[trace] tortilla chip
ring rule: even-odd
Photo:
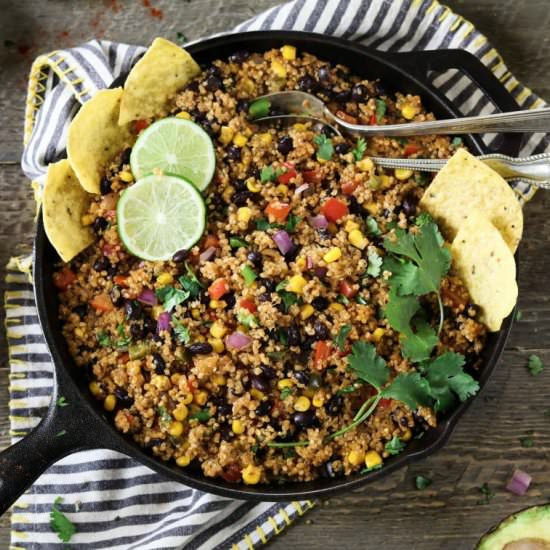
[[[82,216],[87,212],[92,196],[86,192],[80,184],[67,158],[49,165],[43,194],[42,211],[45,230],[49,240],[63,261],[67,262],[88,246],[95,240],[91,227],[84,227],[81,222]]]
[[[143,56],[131,70],[125,83],[120,111],[119,124],[125,124],[134,120],[151,118],[166,114],[166,107],[170,98],[200,72],[200,67],[186,51],[179,46],[162,38],[156,38]]]
[[[67,144],[67,152],[69,161],[77,177],[84,189],[90,193],[98,194],[100,190],[100,182],[109,164],[117,154],[121,152],[126,145],[131,145],[135,138],[130,129],[130,125],[120,126],[118,120],[122,92],[121,88],[98,91],[91,99],[82,106],[69,126]]]
[[[484,213],[472,211],[458,232],[451,246],[454,269],[464,282],[474,303],[480,307],[482,321],[486,324],[490,331],[496,331],[500,329],[503,319],[511,313],[517,300],[518,291],[516,280],[516,267],[513,255],[497,228],[486,218]]]
[[[513,190],[503,178],[484,163],[463,149],[459,149],[438,174],[426,190],[420,202],[420,206],[431,214],[439,224],[448,240],[452,241],[457,233],[474,209],[484,214],[486,218],[498,228],[511,251],[515,252],[522,235],[523,225],[523,218],[521,206]]]

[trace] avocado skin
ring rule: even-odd
[[[546,504],[528,508],[510,515],[484,535],[476,546],[476,550],[550,550],[550,504]]]

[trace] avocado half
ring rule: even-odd
[[[509,516],[483,536],[475,550],[550,550],[550,503],[525,509]]]

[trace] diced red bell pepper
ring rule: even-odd
[[[346,280],[345,279],[340,281],[339,286],[339,292],[347,298],[350,299],[354,297],[357,293],[357,289],[354,289],[352,285]]]
[[[287,169],[287,171],[279,175],[277,178],[278,183],[287,185],[291,180],[297,176],[297,172],[296,171],[293,167]]]
[[[247,310],[251,313],[253,314],[257,311],[257,307],[254,302],[248,299],[244,298],[244,299],[240,300],[239,305],[243,308]]]
[[[343,193],[348,195],[352,195],[357,188],[359,184],[359,182],[353,181],[347,181],[341,185],[341,188]]]
[[[371,125],[377,125],[377,119],[375,114],[372,114],[370,118],[369,123]]]
[[[302,174],[303,178],[306,183],[311,183],[318,184],[322,182],[322,174],[317,170],[307,170],[309,171],[304,171]]]
[[[229,286],[227,282],[224,278],[218,278],[212,283],[208,289],[209,294],[212,300],[217,300],[219,299],[229,291]]]
[[[270,222],[272,223],[276,221],[281,223],[285,222],[290,211],[292,207],[288,204],[276,200],[272,202],[265,208],[265,212],[268,216]]]
[[[314,363],[314,368],[320,370],[326,367],[326,362],[332,352],[331,347],[328,341],[321,340],[316,342],[315,346]]]
[[[349,210],[347,205],[342,201],[335,198],[331,198],[324,203],[320,210],[321,212],[329,221],[336,222],[344,216],[348,214]]]
[[[238,463],[232,463],[225,467],[222,473],[221,472],[221,477],[226,481],[230,483],[235,483],[241,481],[241,472]]]
[[[114,307],[110,298],[107,294],[102,293],[95,296],[90,300],[90,304],[96,311],[101,312],[109,312],[114,310]]]
[[[58,272],[53,275],[53,282],[56,287],[57,288],[62,291],[66,290],[70,284],[71,284],[75,281],[77,277],[75,273],[68,267],[64,267],[61,271]]]
[[[411,144],[406,145],[406,146],[403,153],[405,157],[408,157],[419,152],[419,147],[416,145],[411,143]]]
[[[187,382],[187,386],[190,393],[194,393],[198,388],[198,384],[197,384],[196,380],[192,379],[188,379]]]
[[[139,119],[134,121],[134,132],[138,134],[148,127],[151,123],[145,119]]]
[[[127,288],[128,286],[128,281],[129,277],[124,275],[115,275],[113,279],[114,283],[122,287]]]
[[[381,398],[378,405],[380,408],[385,409],[391,406],[392,400],[393,399]]]

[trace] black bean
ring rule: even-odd
[[[103,217],[96,217],[93,223],[92,227],[95,233],[98,234],[102,233],[109,225],[109,223],[107,219]]]
[[[334,478],[342,476],[344,472],[341,463],[337,465],[337,460],[331,458],[321,466],[320,473],[322,477],[329,478]]]
[[[355,214],[360,216],[364,216],[368,214],[366,212],[362,205],[358,202],[355,196],[352,195],[348,197],[349,201],[349,209],[350,213]]]
[[[166,367],[166,364],[163,358],[158,352],[154,352],[152,355],[154,367],[155,367],[155,373],[158,374],[163,374]]]
[[[87,304],[79,304],[72,309],[72,311],[78,315],[81,320],[84,318],[87,313],[88,309],[88,308]]]
[[[182,249],[178,251],[173,255],[172,260],[177,263],[181,263],[184,262],[187,257],[189,253],[189,251],[185,249]]]
[[[340,143],[339,143],[334,146],[334,149],[337,154],[341,154],[343,155],[348,153],[350,148],[348,144],[344,142]]]
[[[403,426],[408,427],[408,421],[407,417],[404,417],[404,416],[400,418],[399,423]]]
[[[274,379],[276,376],[276,371],[271,366],[261,364],[260,367],[264,376],[269,379]]]
[[[105,176],[101,179],[100,184],[100,192],[103,196],[111,192],[111,181]]]
[[[267,401],[262,401],[256,409],[255,412],[257,416],[267,416],[271,413],[272,404],[270,401],[266,400]]]
[[[202,289],[199,295],[200,302],[205,305],[210,303],[210,296],[207,289]]]
[[[316,230],[320,238],[324,240],[329,239],[332,237],[332,236],[328,230],[329,229],[324,228],[320,228]]]
[[[295,425],[302,428],[312,427],[319,423],[319,422],[316,416],[315,410],[310,409],[310,410],[303,412],[297,412],[292,415],[292,420]]]
[[[350,100],[351,94],[349,90],[345,90],[335,94],[334,99],[337,103],[341,103],[342,104],[347,102]]]
[[[218,403],[216,403],[217,410],[217,414],[220,416],[226,416],[226,417],[231,415],[233,409],[231,403],[230,405],[224,397],[222,401],[221,399]]]
[[[416,215],[416,205],[417,201],[415,196],[410,195],[405,197],[402,203],[402,206],[403,212],[407,217]]]
[[[260,179],[261,175],[261,171],[260,170],[257,166],[253,165],[252,165],[248,168],[247,173],[247,177],[252,177],[256,179]]]
[[[109,265],[109,261],[104,257],[99,257],[93,264],[93,269],[98,272],[105,271],[106,271]]]
[[[303,371],[298,371],[294,372],[294,378],[300,383],[306,385],[308,385],[309,379],[309,377],[307,373]]]
[[[149,317],[146,317],[143,322],[143,327],[146,334],[153,334],[156,332],[156,328],[157,324],[155,320]]]
[[[210,343],[202,342],[198,342],[189,345],[186,349],[192,355],[203,354],[207,354],[211,353],[213,349]]]
[[[206,80],[205,85],[208,91],[213,92],[217,91],[223,87],[223,83],[220,77],[214,74],[210,74]]]
[[[299,251],[299,247],[295,246],[294,246],[285,254],[284,255],[285,261],[288,263],[295,261],[298,255]]]
[[[129,164],[130,162],[130,157],[132,150],[131,148],[125,148],[121,154],[121,164]]]
[[[318,86],[318,82],[310,75],[306,74],[298,80],[298,88],[302,91],[308,92],[312,92],[316,90]]]
[[[314,343],[318,340],[313,336],[308,335],[303,341],[302,344],[302,350],[301,355],[303,354],[305,357],[305,361],[302,362],[307,362],[307,359],[312,348]]]
[[[246,50],[240,50],[229,56],[229,61],[235,63],[239,64],[244,62],[250,56],[250,52]]]
[[[351,93],[351,99],[354,101],[359,102],[364,101],[368,99],[368,89],[363,85],[361,84],[357,84],[352,88]]]
[[[319,311],[323,311],[327,309],[329,305],[329,301],[326,297],[322,296],[317,296],[311,301],[311,305],[317,310]]]
[[[226,441],[227,442],[231,441],[234,437],[235,435],[230,426],[225,424],[220,427],[220,433],[222,440]]]
[[[260,287],[261,286],[265,287],[266,291],[271,293],[275,291],[277,284],[273,279],[265,278],[263,278],[259,280]]]
[[[259,301],[262,302],[267,302],[271,301],[271,293],[269,293],[265,292],[267,293],[262,293],[258,298]]]
[[[260,268],[261,267],[263,262],[263,258],[261,253],[257,251],[252,251],[248,253],[247,258],[256,268]]]
[[[132,323],[130,326],[130,334],[133,340],[140,340],[144,338],[145,336],[145,331],[143,325],[142,325],[138,323]]]
[[[318,79],[323,82],[328,81],[330,78],[330,69],[326,66],[324,66],[319,68],[318,73]]]
[[[212,126],[212,122],[207,119],[200,121],[200,125],[203,129],[210,137],[215,138],[216,136],[216,132],[213,128]]]
[[[279,141],[277,148],[280,153],[286,156],[287,155],[291,152],[294,147],[294,145],[292,137],[288,136],[283,136]]]
[[[212,64],[213,65],[208,66],[205,70],[206,75],[214,75],[219,77],[223,76],[222,75],[220,68],[216,65]]]
[[[250,103],[248,100],[244,99],[239,99],[237,102],[236,108],[237,112],[245,112],[247,113],[249,109]]]
[[[323,383],[323,381],[321,375],[317,373],[313,373],[309,376],[309,380],[308,385],[311,389],[318,389],[322,387]]]
[[[199,82],[197,81],[192,81],[192,82],[188,84],[186,89],[194,92],[198,92],[199,90]]]
[[[152,438],[154,439],[150,439],[148,442],[144,443],[144,447],[147,448],[151,448],[153,447],[162,445],[165,442],[164,439],[156,438]]]
[[[201,111],[197,108],[190,111],[189,112],[190,114],[197,123],[206,119],[207,113]]]
[[[374,85],[375,95],[380,96],[387,96],[387,91],[385,87],[379,82],[375,82]]]
[[[124,298],[121,293],[121,289],[118,285],[114,285],[109,294],[110,297],[112,302],[115,307],[121,307],[124,302]]]
[[[142,307],[140,303],[134,300],[126,300],[124,305],[125,307],[125,311],[127,319],[137,320],[141,317],[142,313]]]
[[[223,296],[223,301],[227,302],[226,303],[226,308],[224,309],[233,309],[236,303],[236,299],[235,294],[231,292],[232,293],[228,293]]]
[[[342,410],[344,401],[342,395],[333,395],[325,405],[326,412],[331,416],[336,416],[340,414]]]
[[[297,326],[296,325],[293,325],[289,326],[287,331],[288,339],[288,345],[291,346],[300,346],[301,342],[301,335],[299,330]]]
[[[117,275],[118,270],[116,265],[109,263],[107,266],[107,270],[106,268],[108,278],[112,278],[116,275]]]
[[[261,374],[259,375],[252,373],[250,377],[251,386],[256,389],[264,393],[269,391],[270,387],[269,380],[265,376]]]
[[[237,161],[241,160],[241,148],[237,147],[234,145],[229,145],[226,150],[226,154],[228,159],[230,160]]]
[[[325,340],[329,339],[330,335],[329,331],[326,325],[322,322],[318,320],[317,319],[314,323],[314,327],[315,335],[316,336],[318,340]]]
[[[133,403],[133,398],[130,397],[125,389],[117,387],[114,392],[117,399],[117,405],[121,407],[126,408],[130,407]]]
[[[243,179],[237,179],[233,181],[233,186],[235,187],[236,191],[243,191],[247,190],[246,183],[247,182]]]

